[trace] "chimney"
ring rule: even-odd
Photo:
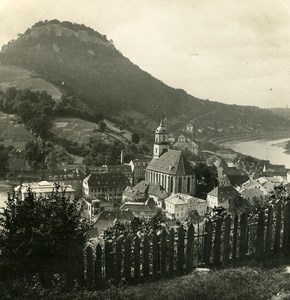
[[[122,166],[124,163],[124,153],[122,149],[121,151],[121,159],[120,160]]]

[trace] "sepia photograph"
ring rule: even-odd
[[[218,300],[290,300],[290,106],[290,2],[281,0],[141,0],[0,0],[0,299],[7,300]]]

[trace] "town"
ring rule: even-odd
[[[218,209],[223,209],[233,215],[244,211],[247,203],[263,206],[270,200],[275,188],[283,184],[288,192],[289,186],[290,171],[282,165],[274,165],[265,160],[256,162],[255,166],[242,163],[241,154],[226,148],[214,152],[210,151],[204,151],[200,153],[198,145],[192,139],[193,127],[190,123],[184,128],[184,132],[175,138],[168,130],[163,115],[159,125],[151,136],[154,137],[153,158],[148,157],[133,159],[129,163],[124,162],[123,149],[120,154],[120,164],[95,166],[82,164],[74,165],[62,164],[51,173],[40,173],[21,170],[21,177],[31,179],[14,187],[14,191],[20,194],[20,199],[24,199],[29,187],[37,197],[49,197],[52,192],[56,182],[60,185],[62,190],[71,198],[77,197],[82,206],[82,216],[93,223],[93,228],[89,233],[90,239],[97,242],[103,239],[105,231],[119,222],[129,223],[136,217],[148,220],[158,213],[162,214],[165,224],[170,228],[178,224],[192,223],[202,225],[207,217]],[[198,165],[213,169],[216,176],[215,184],[206,182],[206,178],[198,176]],[[185,155],[184,150],[204,158],[203,161],[188,160]],[[209,189],[208,184],[213,184],[212,188],[205,194],[203,189]],[[42,176],[41,181],[34,180]],[[197,189],[201,190],[197,197]]]

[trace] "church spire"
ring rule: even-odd
[[[156,130],[155,133],[155,141],[153,149],[153,154],[155,158],[157,158],[161,156],[164,152],[164,151],[168,150],[169,146],[168,137],[169,137],[169,133],[164,123],[166,121],[162,113],[161,116],[160,124]]]

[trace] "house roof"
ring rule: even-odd
[[[91,174],[87,177],[86,178],[90,187],[100,187],[104,186],[109,187],[125,187],[129,185],[129,181],[123,173],[99,173],[95,174]]]
[[[107,172],[110,173],[132,173],[131,166],[129,165],[108,165],[106,166],[107,168]]]
[[[132,160],[133,165],[134,163],[135,168],[146,168],[150,162],[150,159],[149,159],[143,158],[145,159],[136,159]]]
[[[225,176],[227,176],[232,186],[241,186],[241,185],[249,180],[249,177],[247,175],[233,174],[228,174]]]
[[[156,183],[149,182],[142,180],[144,181],[141,181],[137,184],[136,184],[134,188],[138,190],[139,192],[143,194],[147,194],[155,196],[159,196],[161,192],[164,192],[165,190],[160,184]]]
[[[173,195],[169,197],[164,200],[167,203],[174,205],[186,205],[188,204],[186,200],[181,198],[181,197],[177,195]]]
[[[147,170],[164,173],[166,174],[173,175],[181,176],[188,175],[192,175],[194,174],[194,170],[190,164],[184,156],[183,152],[182,151],[169,149],[168,151],[164,153],[161,157],[157,158],[153,158],[149,165],[148,164]]]
[[[229,198],[234,197],[240,194],[233,188],[235,187],[229,186],[220,186],[215,188],[210,192],[207,194],[218,198]]]
[[[121,211],[129,211],[127,210],[134,212],[145,212],[152,213],[152,214],[156,213],[157,208],[156,207],[153,199],[149,199],[145,202],[125,202],[120,208]]]

